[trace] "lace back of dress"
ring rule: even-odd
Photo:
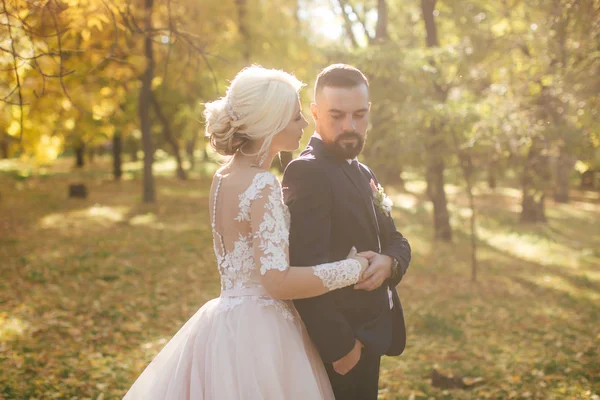
[[[211,222],[214,244],[214,249],[220,273],[222,289],[229,289],[245,287],[253,287],[259,285],[260,273],[255,266],[251,226],[249,216],[249,205],[247,201],[247,193],[252,191],[254,180],[249,181],[245,176],[228,174],[224,176],[217,172],[213,186],[213,195],[210,207],[212,213]]]

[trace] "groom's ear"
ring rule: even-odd
[[[312,102],[310,105],[310,108],[313,119],[316,122],[318,119],[318,111],[316,103]]]

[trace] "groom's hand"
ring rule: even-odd
[[[359,361],[361,356],[361,350],[364,345],[356,338],[354,347],[351,351],[340,359],[336,361],[332,364],[335,371],[340,375],[344,375],[354,368]]]
[[[371,251],[362,252],[357,254],[369,260],[369,266],[362,275],[362,280],[355,285],[353,289],[371,291],[380,287],[386,279],[390,278],[392,273],[392,257],[374,252]]]

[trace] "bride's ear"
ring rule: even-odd
[[[314,102],[310,104],[310,108],[313,119],[315,122],[318,121],[318,111],[316,103],[314,103]]]

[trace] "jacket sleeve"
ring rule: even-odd
[[[397,229],[394,221],[391,215],[383,212],[377,208],[376,214],[382,231],[381,233],[385,240],[382,244],[382,249],[381,253],[389,256],[395,258],[398,262],[400,270],[400,274],[388,280],[388,284],[393,287],[397,286],[406,272],[408,268],[411,258],[411,248],[408,241]],[[375,182],[377,185],[379,183],[376,177],[372,171],[369,171]]]
[[[331,214],[333,195],[326,177],[314,160],[298,159],[290,163],[285,172],[283,179],[283,195],[291,215],[290,239],[289,243],[290,261],[291,266],[312,266],[336,260],[330,260],[329,249],[331,229]],[[320,296],[294,301],[296,308],[300,314],[311,338],[315,344],[324,362],[331,363],[341,358],[350,352],[354,346],[355,340],[354,332],[345,318],[337,309],[335,302],[336,290]]]

